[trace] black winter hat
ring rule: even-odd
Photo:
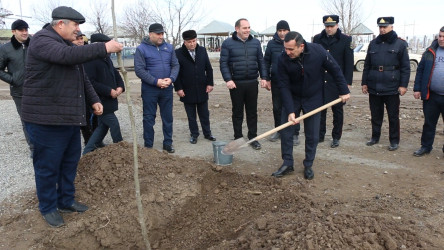
[[[149,27],[149,32],[153,32],[158,34],[159,33],[163,33],[164,31],[164,29],[162,25],[158,23],[153,23],[155,24],[151,24]]]
[[[90,39],[91,43],[100,42],[107,42],[111,40],[108,36],[105,35],[100,33],[95,33],[97,34],[92,34]]]
[[[278,22],[276,26],[276,30],[278,30],[283,29],[291,31],[290,30],[290,28],[288,22],[284,20],[282,20]]]
[[[394,24],[394,17],[379,17],[377,20],[378,27],[379,26],[386,26]]]
[[[11,30],[16,30],[25,29],[29,28],[28,24],[23,20],[19,19],[17,19],[17,20],[13,22],[11,26]]]
[[[64,19],[70,20],[80,24],[82,24],[86,21],[85,20],[84,16],[74,9],[70,7],[62,6],[55,8],[52,12],[52,16],[53,20],[57,20]]]
[[[182,34],[182,38],[185,40],[191,40],[196,38],[197,36],[197,34],[195,30],[186,30],[188,31],[184,31]]]

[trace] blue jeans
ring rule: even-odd
[[[119,122],[114,112],[112,113],[104,114],[98,117],[98,127],[94,131],[87,144],[84,149],[83,154],[90,152],[96,149],[98,144],[102,142],[109,130],[114,143],[119,142],[123,140],[121,133]]]
[[[164,138],[163,145],[172,145],[173,123],[173,116],[172,112],[173,106],[173,89],[172,85],[165,89],[161,89],[157,87],[147,86],[146,84],[142,84],[142,95],[141,95],[143,102],[143,128],[144,146],[151,148],[153,147],[154,137],[154,127],[156,116],[157,109],[157,105],[159,105],[160,112],[162,123],[162,127]]]
[[[58,208],[63,208],[73,205],[75,191],[74,182],[76,175],[77,167],[80,157],[81,149],[80,130],[79,126],[63,126],[43,125],[25,122],[25,126],[29,135],[31,141],[34,146],[33,161],[35,176],[37,195],[39,202],[39,210],[43,215],[54,211]]]

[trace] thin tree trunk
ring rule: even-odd
[[[140,184],[138,174],[138,148],[134,117],[132,109],[132,104],[130,94],[130,85],[126,83],[128,83],[127,72],[123,66],[122,58],[120,53],[121,52],[117,53],[118,64],[121,71],[123,75],[126,92],[126,96],[128,108],[129,115],[131,123],[131,127],[133,139],[133,146],[134,178],[136,195],[136,199],[138,210],[139,218],[139,222],[141,226],[143,239],[145,243],[146,249],[150,250],[151,248],[150,243],[148,237],[147,230],[144,217],[143,207],[141,199],[140,190]],[[114,0],[110,0],[112,1],[112,13],[113,25],[114,39],[117,39],[117,30],[115,12],[114,4]]]

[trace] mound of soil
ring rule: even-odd
[[[231,167],[220,167],[206,161],[173,156],[153,149],[139,148],[139,173],[142,201],[151,246],[155,249],[363,249],[403,249],[440,248],[422,233],[424,225],[413,216],[405,218],[391,216],[387,211],[399,208],[404,204],[419,209],[423,206],[433,207],[434,200],[430,198],[413,197],[399,199],[385,195],[347,201],[342,201],[329,197],[322,200],[315,198],[310,191],[312,183],[298,177],[279,179],[253,174],[240,173]],[[135,198],[132,145],[126,142],[120,142],[95,151],[83,157],[80,162],[76,182],[76,198],[91,208],[83,214],[64,214],[66,226],[56,229],[47,226],[37,209],[37,201],[33,193],[23,196],[19,206],[4,207],[0,225],[0,249],[24,249],[33,248],[56,249],[95,249],[100,248],[123,249],[144,249]]]

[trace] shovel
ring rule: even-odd
[[[240,138],[229,143],[223,148],[222,153],[226,155],[232,155],[237,151],[242,148],[245,147],[254,141],[257,141],[270,135],[294,124],[293,120],[288,122],[279,126],[260,135],[248,141],[245,141],[244,138]],[[342,100],[343,99],[339,98],[322,106],[305,114],[301,116],[296,118],[296,121],[300,121],[315,114],[332,106],[336,104],[341,102]]]

